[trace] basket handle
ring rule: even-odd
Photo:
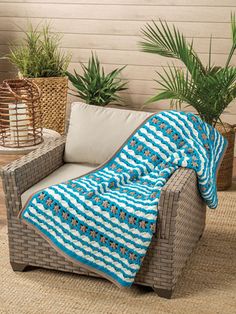
[[[23,78],[25,79],[21,79],[26,82],[32,86],[34,86],[37,90],[38,94],[39,95],[35,97],[31,100],[33,101],[36,101],[37,100],[41,97],[42,93],[38,86],[33,82],[30,81],[30,80]],[[27,100],[27,98],[20,96],[14,92],[7,81],[5,81],[3,82],[8,89],[14,96],[16,99],[21,100]]]
[[[29,84],[30,84],[35,87],[38,93],[38,96],[34,99],[37,100],[35,99],[41,98],[42,92],[40,88],[39,88],[37,84],[32,81],[30,81],[30,80],[26,78],[22,79],[24,80]]]

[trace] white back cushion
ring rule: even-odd
[[[81,163],[100,164],[109,159],[121,146],[132,133],[151,113],[121,109],[101,107],[76,102],[72,104],[71,113],[65,149],[64,158],[65,162]]]

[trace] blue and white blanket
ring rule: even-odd
[[[158,216],[158,204],[162,188],[175,170],[181,167],[193,168],[197,174],[200,193],[209,207],[213,208],[217,207],[216,173],[226,146],[226,140],[212,127],[203,122],[200,118],[190,113],[167,111],[152,116],[136,130],[117,153],[106,163],[96,170],[79,178],[49,187],[36,193],[30,200],[21,214],[21,219],[29,225],[33,227],[53,245],[56,249],[75,263],[100,274],[122,286],[131,286],[144,258],[156,228]]]

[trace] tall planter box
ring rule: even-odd
[[[40,103],[42,115],[42,124],[44,128],[52,129],[56,131],[62,135],[65,131],[66,107],[67,103],[68,77],[50,77],[46,78],[41,78],[30,78],[30,80],[37,84],[40,89],[42,93]]]
[[[227,148],[220,167],[218,172],[217,183],[217,188],[220,192],[221,191],[228,189],[232,184],[233,168],[234,150],[235,140],[235,126],[232,126],[226,123],[223,124],[225,125],[217,124],[216,129],[226,138],[228,142],[228,146]]]

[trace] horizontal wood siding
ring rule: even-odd
[[[72,72],[75,68],[79,70],[79,62],[87,62],[91,50],[96,51],[106,70],[109,71],[116,67],[127,65],[122,74],[122,78],[129,81],[129,90],[122,94],[127,105],[131,107],[140,108],[147,99],[155,93],[158,87],[154,80],[156,76],[156,71],[163,72],[163,67],[167,67],[167,62],[174,62],[165,58],[139,52],[138,42],[140,38],[140,30],[146,23],[160,18],[175,24],[189,39],[194,38],[195,48],[205,64],[208,60],[209,38],[213,35],[213,61],[219,65],[224,65],[231,45],[230,32],[230,13],[236,10],[236,4],[235,0],[119,0],[24,0],[17,0],[13,1],[0,1],[0,58],[8,52],[8,43],[19,41],[23,36],[21,29],[26,29],[28,20],[37,26],[43,18],[50,21],[55,32],[63,33],[62,49],[70,51],[72,55],[72,61],[69,68]],[[15,76],[16,70],[4,59],[0,59],[0,80]],[[236,123],[236,106],[234,102],[225,113],[224,119],[231,123]],[[170,108],[168,102],[161,102],[148,107],[151,110]],[[236,57],[233,57],[233,64],[236,64]],[[174,61],[177,65],[182,66],[180,62]]]

